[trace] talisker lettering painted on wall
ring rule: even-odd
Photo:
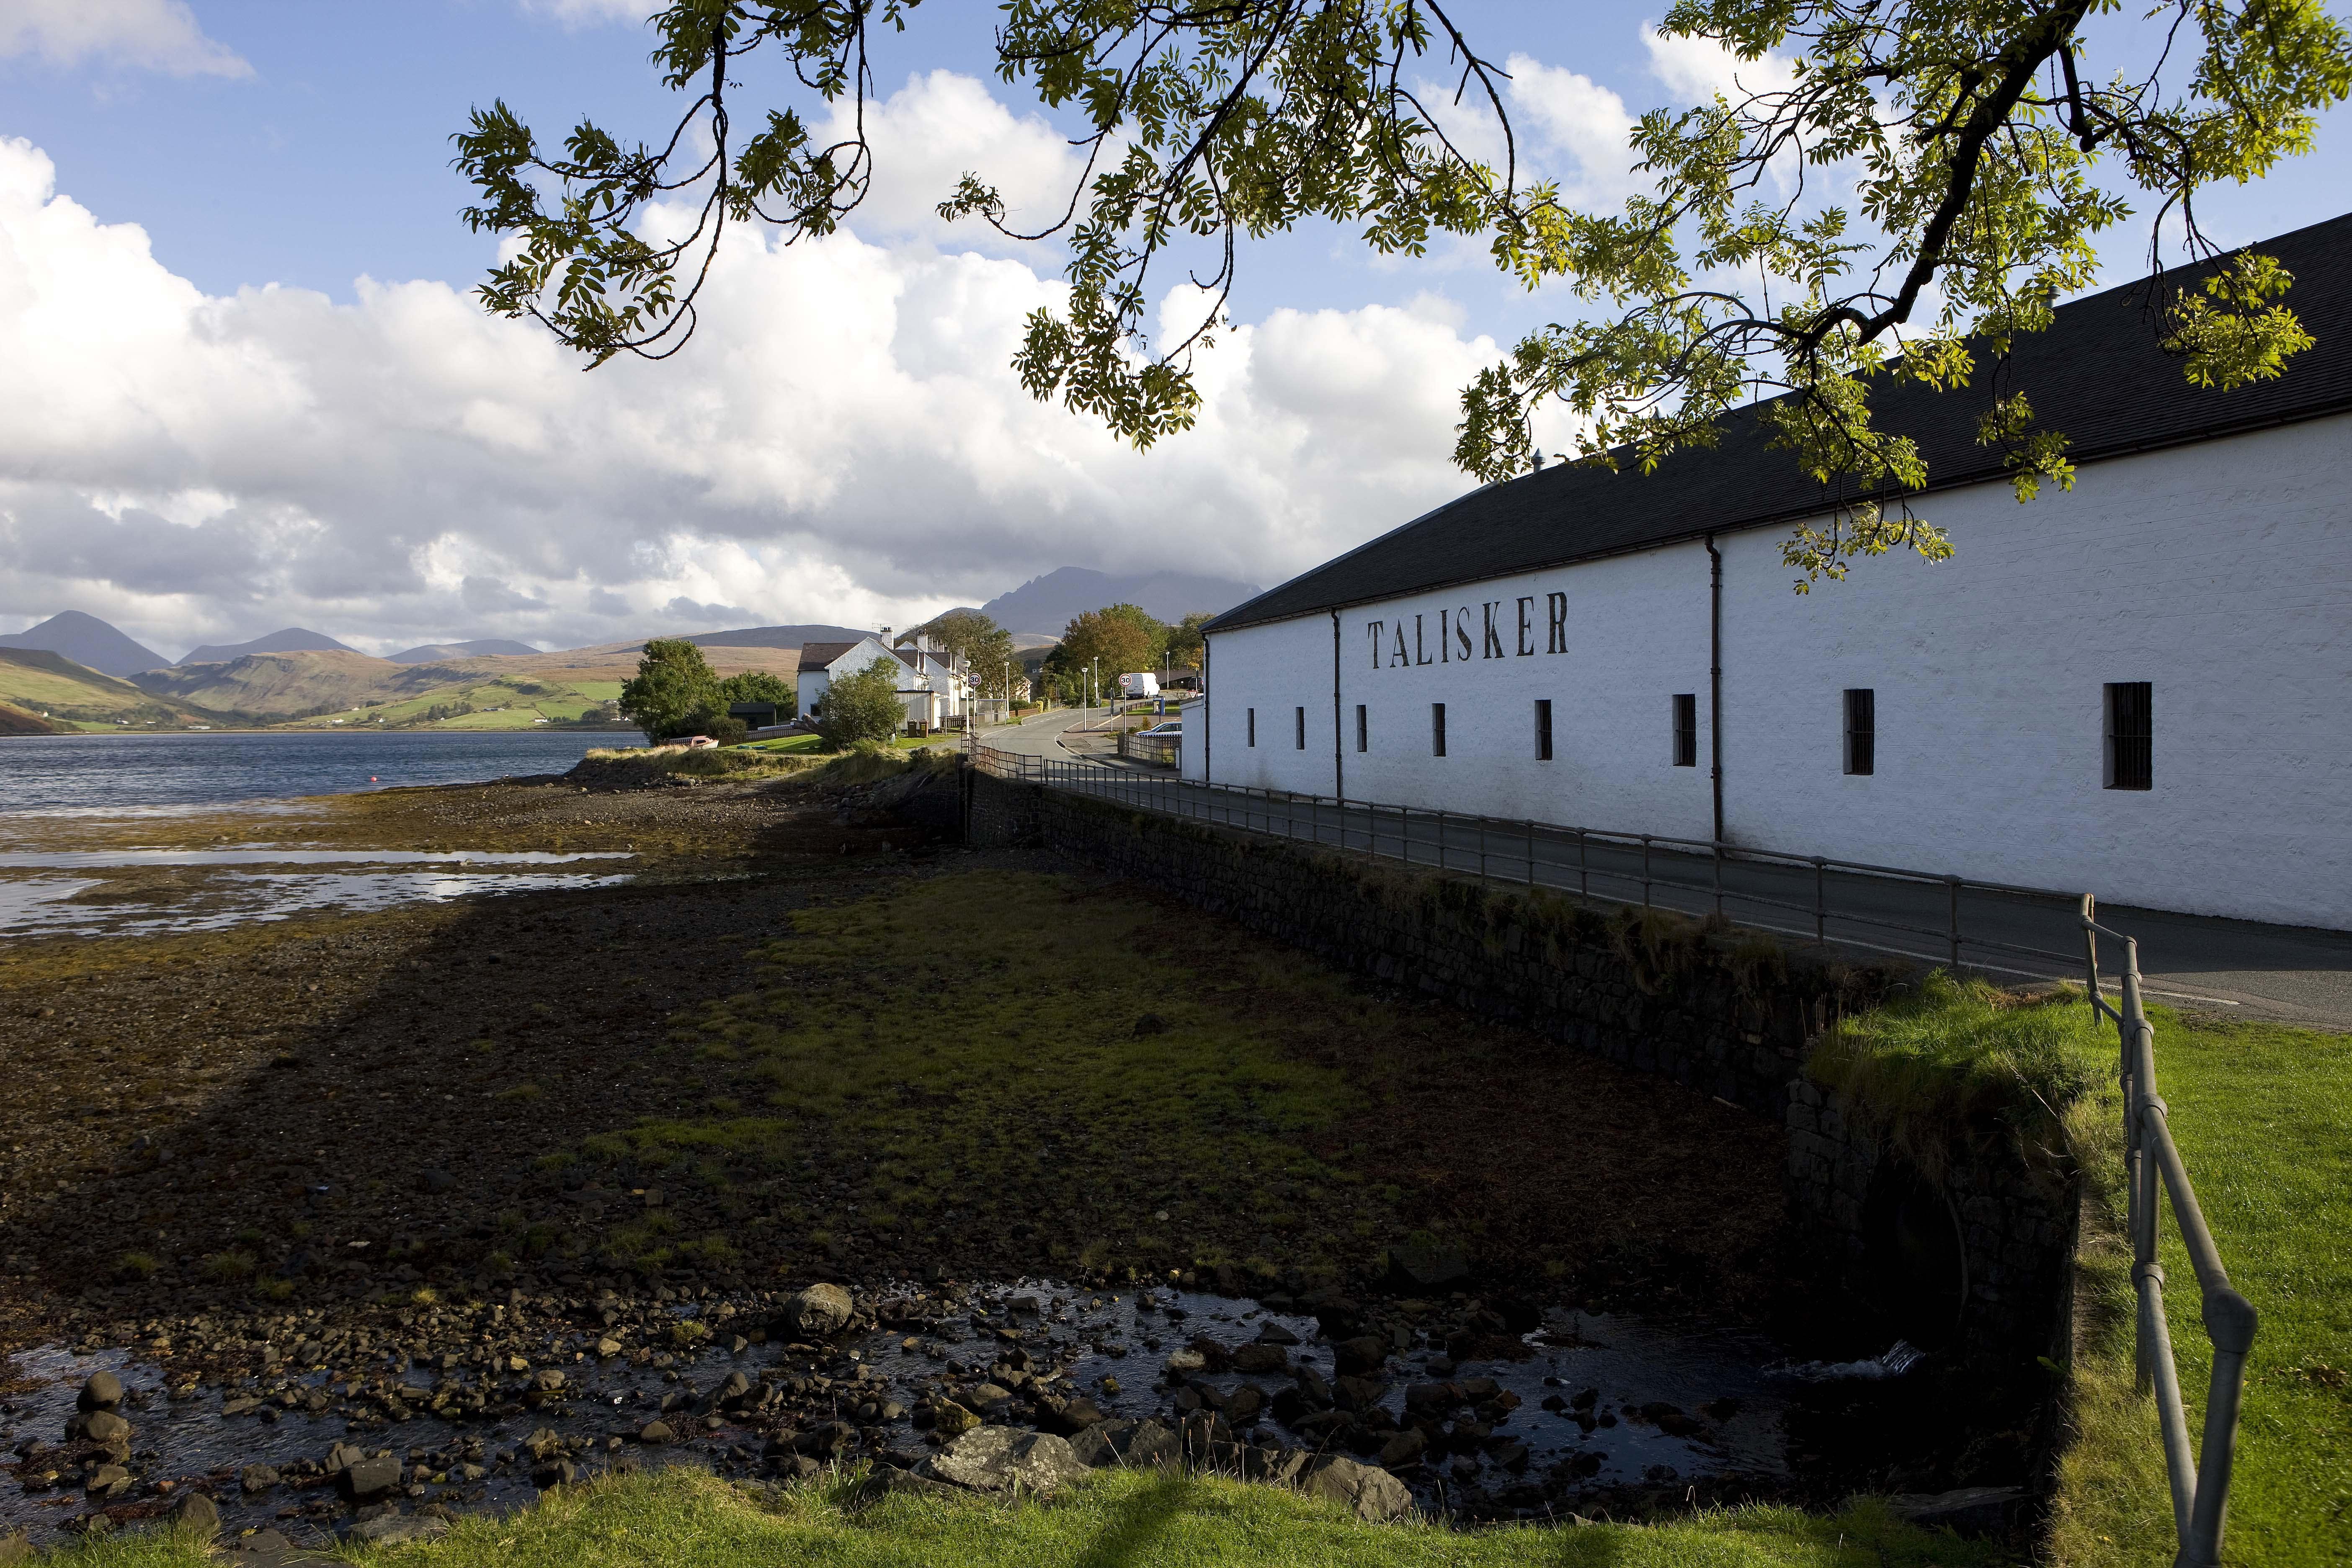
[[[1412,644],[1409,651],[1403,621],[1371,620],[1367,626],[1373,668],[1390,668],[1508,658],[1496,616],[1517,605],[1513,655],[1528,658],[1537,654],[1533,595],[1520,595],[1513,602],[1493,601],[1479,605],[1483,617],[1482,637],[1474,645],[1471,631],[1473,614],[1469,605],[1437,610],[1436,658],[1431,658],[1425,634],[1430,616],[1424,612],[1412,615]],[[1566,654],[1567,594],[1555,591],[1544,595],[1548,609],[1545,652]]]

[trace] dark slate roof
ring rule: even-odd
[[[814,642],[802,645],[797,668],[802,671],[822,671],[859,645],[855,641],[838,642]]]
[[[1718,447],[1676,453],[1650,475],[1568,463],[1475,490],[1232,609],[1207,624],[1210,631],[1228,630],[1432,589],[1822,514],[1836,496],[1799,471],[1790,453],[1769,447],[1755,408],[1727,417]],[[2352,409],[2352,214],[2284,235],[2254,247],[2279,259],[2296,279],[2285,298],[2316,343],[2290,360],[2284,377],[2224,393],[2190,385],[2178,360],[2158,347],[2147,279],[2060,306],[2050,331],[2018,338],[2005,385],[2027,393],[2040,427],[2063,433],[2075,463],[2207,439]],[[1943,394],[1912,384],[1885,385],[1873,400],[1878,427],[1913,436],[1928,465],[1930,491],[2001,478],[2002,454],[1977,443],[1977,422],[1993,397],[1988,356],[1980,354],[1974,385]],[[2168,289],[2193,282],[2204,269],[2179,268],[2163,275]]]

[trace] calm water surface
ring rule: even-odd
[[[397,733],[251,732],[0,737],[0,812],[105,815],[404,786],[468,782],[510,775],[564,772],[594,746],[634,743],[635,733],[583,731],[421,732]]]

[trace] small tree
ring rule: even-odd
[[[863,670],[831,682],[818,706],[817,731],[832,750],[845,749],[861,741],[887,742],[895,738],[905,721],[905,707],[897,691],[900,665],[893,658],[877,658]]]
[[[646,642],[635,678],[624,685],[619,701],[620,711],[642,729],[650,742],[657,742],[690,732],[719,707],[719,686],[699,647],[683,639],[656,638]]]

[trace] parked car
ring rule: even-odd
[[[1137,732],[1138,738],[1159,738],[1180,739],[1182,732],[1181,721],[1171,720]]]

